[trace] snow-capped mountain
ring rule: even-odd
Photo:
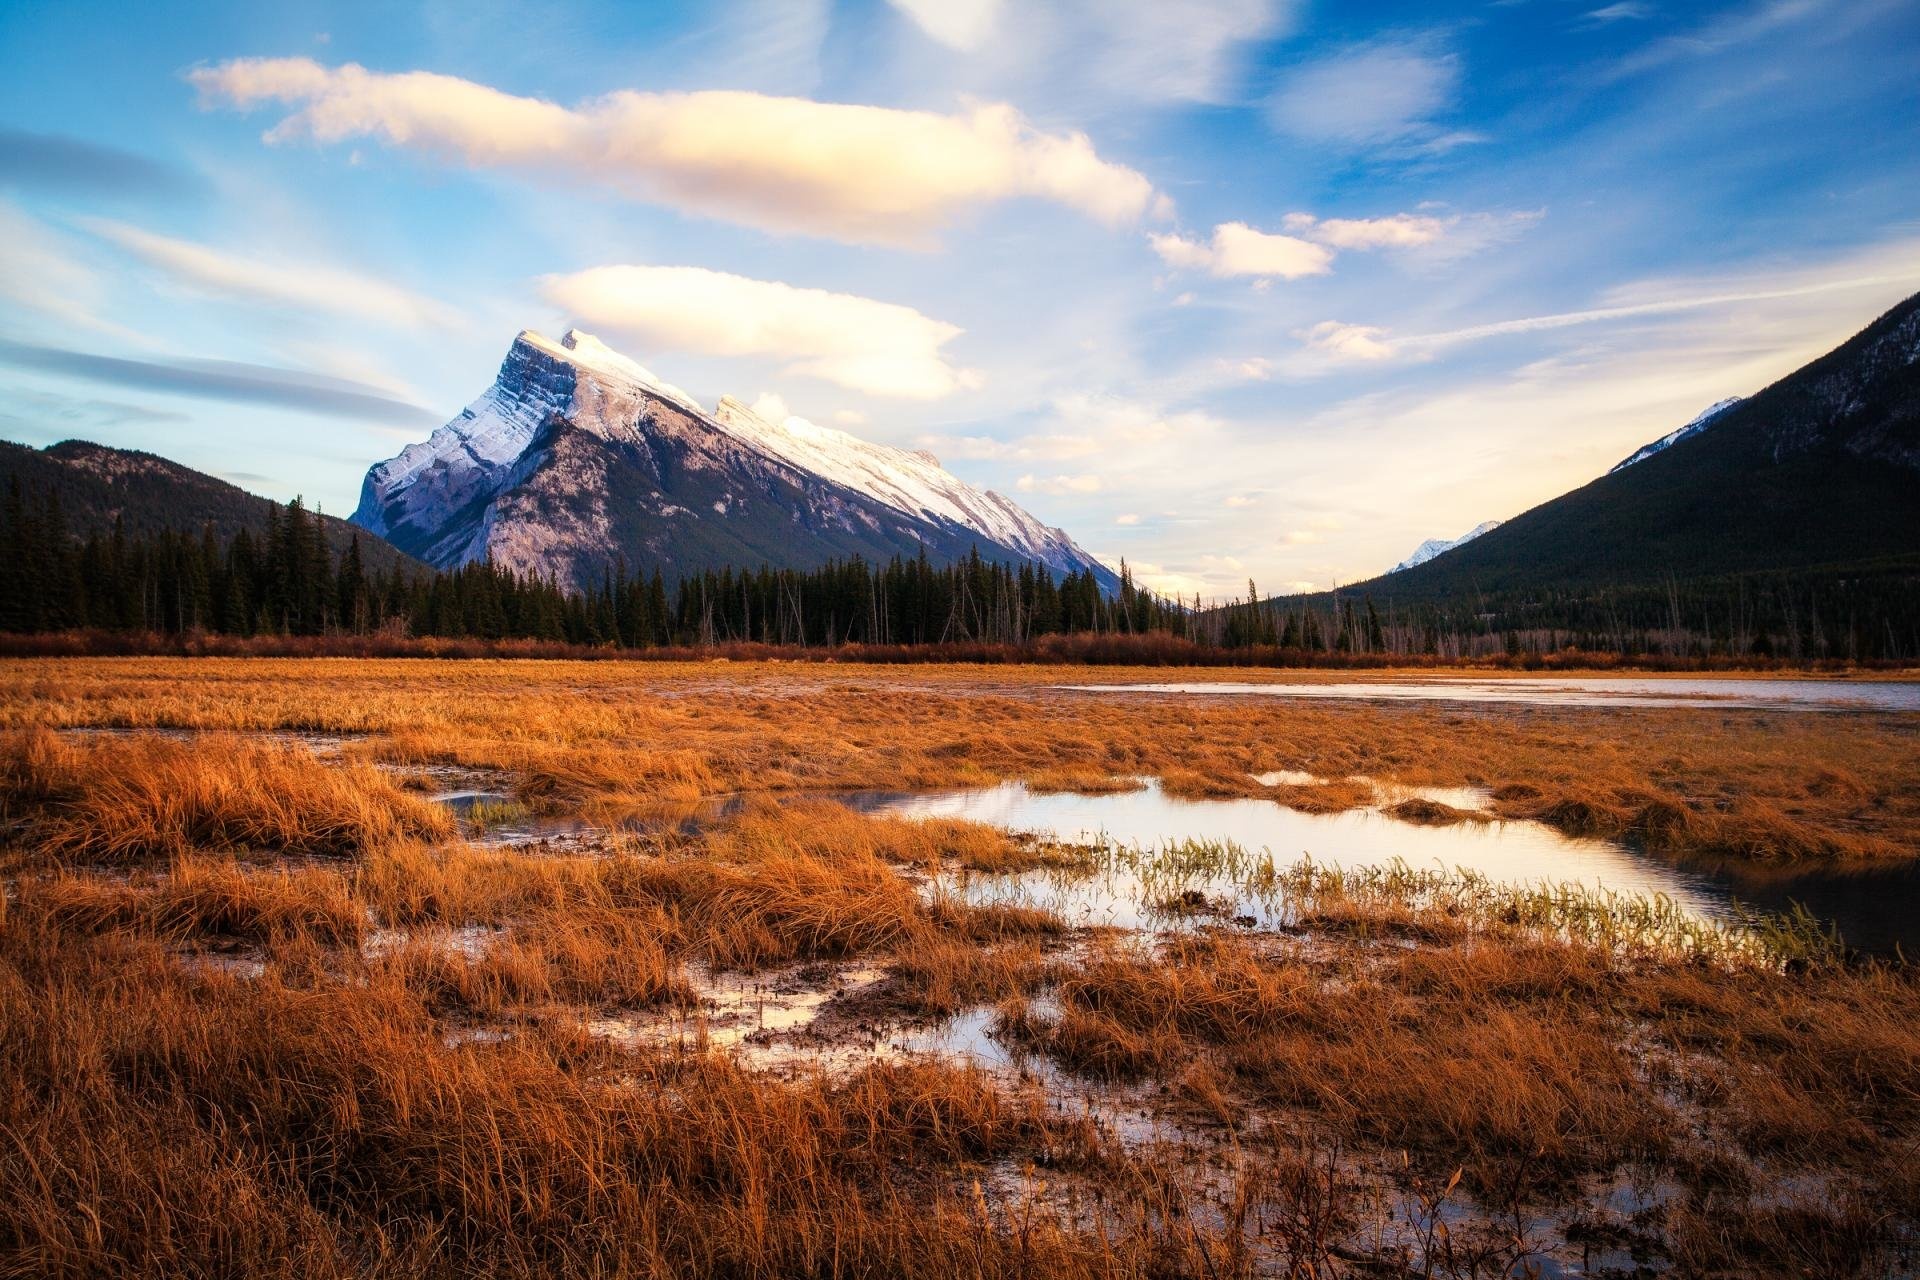
[[[1476,526],[1471,530],[1455,539],[1430,539],[1425,541],[1408,557],[1387,572],[1396,573],[1423,564],[1446,552],[1461,546],[1498,527],[1502,522],[1498,520],[1488,520]]]
[[[902,512],[973,530],[1000,546],[1061,569],[1076,567],[1086,557],[1061,530],[1047,526],[1003,495],[974,488],[944,470],[936,456],[926,451],[906,451],[869,441],[789,415],[777,424],[732,397],[721,398],[713,419],[736,435],[811,472],[872,497]]]
[[[974,488],[943,470],[931,455],[894,449],[791,417],[775,423],[730,397],[709,414],[694,399],[589,335],[573,329],[557,342],[527,330],[516,338],[493,385],[455,419],[367,473],[354,522],[433,564],[445,568],[491,556],[499,564],[586,586],[618,560],[640,571],[660,568],[669,575],[712,567],[808,566],[857,554],[873,561],[922,552],[941,562],[978,550],[986,558],[1043,563],[1057,572],[1091,568],[1110,587],[1119,580],[1066,536],[998,494]]]
[[[1610,469],[1608,474],[1616,473],[1659,453],[1675,444],[1704,430],[1718,417],[1742,401],[1742,397],[1735,396],[1721,400],[1710,406],[1689,422],[1658,439],[1642,447]]]

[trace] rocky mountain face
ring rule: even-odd
[[[1920,294],[1900,303],[1849,341],[1749,398],[1722,408],[1581,488],[1539,506],[1437,559],[1354,587],[1385,599],[1441,599],[1502,590],[1661,583],[1677,578],[1774,571],[1846,572],[1920,563]]]
[[[796,419],[772,423],[731,398],[710,415],[687,395],[577,329],[557,341],[529,331],[517,336],[493,385],[457,418],[368,472],[353,521],[443,569],[489,557],[502,566],[590,586],[614,563],[673,576],[709,568],[809,567],[855,554],[876,562],[900,555],[948,561],[977,550],[988,559],[1042,563],[1057,572],[1092,568],[1109,587],[1118,579],[1068,538],[997,494],[975,489],[945,472],[933,458],[864,441]]]

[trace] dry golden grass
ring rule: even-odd
[[[1334,779],[1364,776],[1411,785],[1483,785],[1495,790],[1502,815],[1537,818],[1573,832],[1640,838],[1660,848],[1719,852],[1753,859],[1898,857],[1920,852],[1920,738],[1897,715],[1786,714],[1720,709],[1517,708],[1085,694],[1058,689],[1071,683],[1218,679],[1220,673],[1122,669],[815,666],[777,663],[437,662],[429,660],[51,659],[0,662],[0,724],[368,734],[355,751],[380,760],[462,764],[515,770],[531,800],[558,804],[589,796],[651,800],[748,790],[938,787],[1024,777],[1051,788],[1106,790],[1140,774],[1164,776],[1176,795],[1269,795],[1292,806],[1323,810],[1373,803],[1373,789],[1360,784],[1260,789],[1247,775],[1291,768]],[[1322,680],[1322,673],[1285,673],[1288,680]]]
[[[0,1276],[820,1275],[1157,1276],[1522,1275],[1535,1223],[1596,1213],[1595,1239],[1629,1234],[1652,1264],[1696,1275],[1876,1275],[1911,1267],[1920,1213],[1920,985],[1904,966],[1853,967],[1815,945],[1739,948],[1626,901],[1513,893],[1408,873],[1283,875],[1297,934],[1254,934],[1204,924],[1156,942],[1082,930],[1021,904],[970,905],[928,883],[959,871],[1086,870],[1087,853],[1032,845],[978,824],[872,818],[821,802],[740,797],[719,824],[559,853],[473,847],[404,781],[410,764],[505,769],[530,805],[610,815],[740,792],[1028,780],[1085,791],[1156,773],[1183,795],[1272,795],[1245,775],[1299,767],[1336,781],[1276,791],[1286,803],[1335,809],[1376,801],[1362,775],[1414,785],[1485,784],[1502,812],[1756,858],[1888,855],[1913,848],[1920,746],[1894,718],[1673,711],[1487,713],[1068,695],[1041,687],[1075,674],[554,663],[155,662],[17,662],[0,667],[0,803],[7,891],[0,895]],[[1045,1059],[1062,1094],[946,1061],[877,1057],[832,1071],[762,1074],[726,1054],[599,1038],[595,1018],[691,1017],[710,971],[839,970],[877,965],[885,979],[845,1004],[842,1026],[993,1010],[999,1034]],[[1123,1098],[1179,1129],[1178,1143],[1100,1126],[1084,1099]],[[1637,1226],[1597,1208],[1620,1179],[1654,1184],[1667,1199]],[[337,761],[240,735],[288,730],[363,735]],[[196,740],[52,734],[61,725],[204,731]]]
[[[404,838],[451,836],[455,826],[447,812],[399,789],[388,776],[368,765],[328,766],[302,748],[258,744],[219,734],[186,741],[143,736],[98,738],[75,743],[38,728],[0,738],[0,812],[34,814],[38,821],[34,844],[46,855],[73,862],[128,863],[169,858],[195,850],[266,850],[279,855],[352,856]]]

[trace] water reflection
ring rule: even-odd
[[[1662,894],[1704,917],[1727,918],[1732,904],[1708,875],[1692,872],[1607,841],[1566,836],[1535,822],[1494,821],[1438,826],[1408,825],[1369,808],[1330,814],[1306,814],[1264,799],[1188,800],[1168,796],[1156,778],[1139,791],[1095,796],[1033,792],[1022,782],[1009,782],[986,788],[919,793],[860,793],[846,798],[856,809],[882,815],[968,819],[1071,843],[1117,843],[1151,849],[1190,841],[1227,842],[1249,851],[1271,853],[1282,867],[1303,858],[1338,868],[1385,865],[1398,858],[1416,867],[1473,870],[1496,882],[1568,884],[1646,895]],[[1065,877],[1020,877],[1025,896],[1087,922],[1149,928],[1161,915],[1141,897],[1145,887],[1131,870],[1116,866],[1080,885]],[[993,877],[975,877],[970,893],[991,892]],[[1216,877],[1220,883],[1201,891],[1211,894],[1227,891],[1228,879]],[[1258,903],[1252,903],[1253,913],[1267,924]]]
[[[1220,682],[1068,685],[1061,688],[1080,692],[1272,696],[1311,699],[1365,699],[1397,701],[1511,702],[1589,707],[1692,707],[1794,711],[1866,710],[1920,712],[1920,682],[1741,678],[1605,677],[1498,678],[1414,677],[1394,680],[1278,683]]]

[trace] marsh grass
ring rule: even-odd
[[[1571,833],[1636,838],[1656,848],[1769,861],[1901,858],[1920,852],[1920,742],[1896,715],[1664,709],[1533,708],[1523,712],[1296,703],[1280,699],[1114,698],[1053,689],[1097,676],[1061,668],[874,667],[789,664],[332,660],[13,660],[0,669],[0,727],[82,726],[365,734],[348,751],[375,760],[507,770],[522,776],[529,803],[555,807],[592,796],[689,799],[735,791],[939,787],[1021,778],[1079,790],[1157,774],[1181,795],[1264,795],[1315,813],[1373,805],[1376,791],[1361,776],[1412,786],[1487,786],[1499,816],[1538,819]],[[1335,782],[1261,790],[1247,775],[1297,769]],[[1097,680],[1178,679],[1178,673],[1104,669]]]
[[[454,1276],[1287,1276],[1520,1274],[1539,1222],[1608,1217],[1597,1187],[1625,1178],[1666,1189],[1633,1238],[1647,1265],[1706,1275],[1890,1274],[1913,1264],[1920,1198],[1920,985],[1902,963],[1858,963],[1806,916],[1703,921],[1662,900],[1522,886],[1395,865],[1358,871],[1276,861],[1221,842],[1060,851],[975,825],[868,818],[836,804],[745,799],[712,827],[603,838],[588,854],[468,846],[447,813],[396,785],[383,763],[512,769],[529,807],[610,815],[739,790],[928,785],[1043,775],[1080,783],[1189,768],[1199,789],[1286,764],[1329,776],[1488,784],[1502,813],[1565,805],[1562,823],[1639,824],[1654,843],[1802,830],[1798,857],[1833,857],[1911,833],[1913,743],[1872,717],[1751,732],[1745,716],[1638,716],[1643,735],[1594,748],[1589,719],[1073,703],[1012,684],[982,691],[932,667],[899,689],[867,673],[631,669],[615,663],[444,668],[285,664],[13,664],[0,708],[0,809],[8,843],[0,936],[0,1275]],[[691,970],[855,967],[886,973],[842,1022],[993,1012],[993,1025],[1081,1095],[943,1060],[878,1058],[774,1077],[713,1048],[614,1043],[591,1033],[597,1017],[695,1014]],[[1163,936],[1074,929],[1031,902],[973,902],[943,888],[961,873],[1078,882],[1105,875],[1159,901],[1209,904]],[[1179,1144],[1123,1132],[1078,1099],[1129,1098],[1178,1126]],[[366,733],[334,761],[232,735],[291,728]],[[197,739],[63,738],[42,724],[196,729]],[[1265,903],[1285,929],[1246,932],[1212,914],[1224,901]]]
[[[279,855],[352,857],[405,838],[448,838],[456,825],[444,810],[404,791],[386,775],[364,764],[324,764],[303,748],[253,743],[225,735],[205,735],[190,741],[142,736],[67,742],[44,730],[30,730],[0,739],[0,803],[9,815],[32,815],[38,822],[33,844],[45,855],[64,861],[127,864],[166,859],[197,850],[229,851],[266,850]]]

